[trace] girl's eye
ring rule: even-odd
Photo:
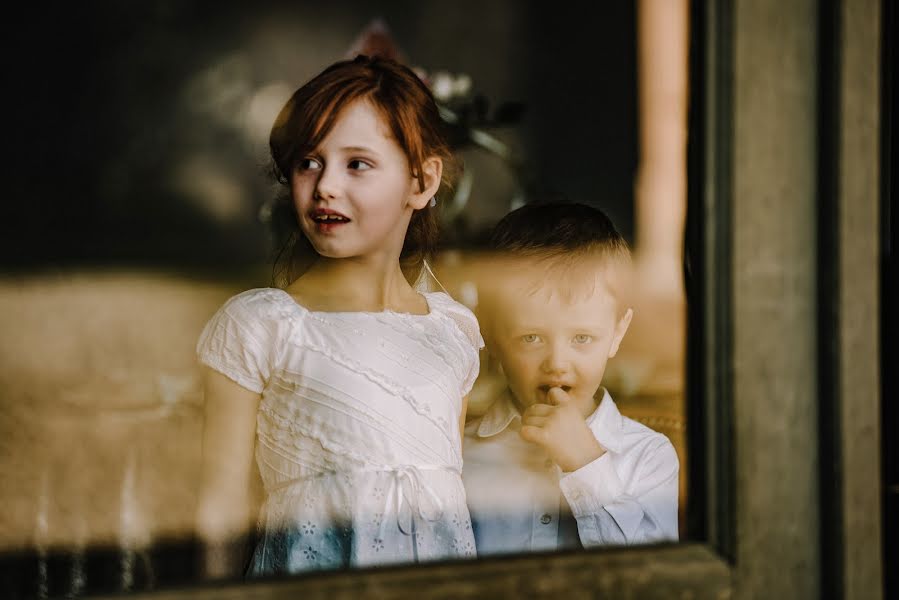
[[[579,334],[574,337],[575,343],[580,344],[584,344],[588,343],[592,340],[592,336],[584,334]]]
[[[529,343],[527,344],[535,343],[539,340],[539,336],[535,334],[526,334],[521,338],[524,343]]]
[[[316,170],[321,168],[321,164],[318,160],[311,158],[307,157],[299,161],[297,169],[302,171],[309,170]]]
[[[367,170],[373,168],[370,164],[364,161],[358,159],[354,159],[349,162],[348,167],[352,170]]]

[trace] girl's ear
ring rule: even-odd
[[[419,210],[425,207],[436,194],[439,188],[441,181],[443,167],[443,163],[440,157],[434,156],[426,159],[422,164],[422,173],[425,186],[423,191],[418,191],[417,181],[414,185],[415,189],[409,201],[410,206],[415,210]]]

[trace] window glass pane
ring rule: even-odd
[[[0,433],[3,516],[0,520],[0,587],[35,597],[157,589],[202,580],[207,565],[219,564],[218,577],[240,578],[256,547],[272,572],[301,571],[296,565],[332,568],[612,544],[657,542],[685,538],[687,463],[684,382],[686,315],[682,254],[686,213],[687,3],[666,1],[553,7],[533,2],[392,3],[378,8],[367,2],[266,2],[218,4],[213,12],[194,3],[97,4],[59,8],[53,17],[20,6],[11,40],[16,101],[8,125],[15,154],[4,222],[14,224],[2,237],[0,373],[5,387]],[[476,316],[487,345],[470,360],[480,374],[460,363],[479,340],[460,307],[429,297],[428,312],[446,311],[457,329],[440,330],[425,354],[398,346],[388,333],[415,316],[358,335],[395,346],[389,358],[428,385],[469,391],[465,430],[421,403],[413,381],[387,379],[322,338],[318,356],[328,368],[342,361],[421,417],[395,443],[393,462],[376,470],[371,458],[384,449],[349,430],[277,406],[260,403],[260,447],[247,472],[228,461],[223,472],[247,476],[248,523],[266,503],[268,518],[291,527],[250,530],[205,559],[197,541],[198,503],[211,475],[203,468],[204,380],[195,352],[204,327],[228,299],[245,290],[273,286],[273,258],[289,237],[290,210],[269,172],[269,135],[276,116],[296,88],[333,62],[363,52],[392,56],[416,70],[439,102],[452,150],[465,168],[436,197],[441,239],[421,289],[445,292]],[[634,255],[618,285],[597,277],[592,260],[501,262],[489,249],[491,231],[503,217],[524,205],[575,202],[603,211]],[[229,380],[252,392],[303,383],[272,368],[288,346],[238,323],[208,335],[249,335],[268,356],[261,363],[225,338],[220,359],[269,364],[251,373],[228,371]],[[569,399],[580,413],[579,426],[551,432],[552,439],[592,435],[568,457],[568,445],[525,441],[516,418],[532,404],[542,405],[538,429]],[[519,332],[528,349],[502,347],[500,330],[527,305],[545,330]],[[458,471],[465,458],[465,483],[497,510],[469,514]],[[391,419],[364,402],[347,422],[386,428]],[[355,330],[351,318],[310,311],[330,331]],[[222,501],[205,517],[212,528],[236,509]],[[601,296],[615,299],[610,317],[597,323],[566,322],[605,314]],[[328,461],[343,450],[362,467],[353,470]],[[321,401],[329,392],[313,385],[302,394],[303,403]],[[442,474],[409,469],[405,451]],[[548,294],[512,285],[513,270]],[[558,342],[569,356],[537,355]],[[435,477],[447,478],[458,497],[433,483]],[[364,168],[354,164],[343,176],[359,178]],[[336,521],[327,516],[340,509],[352,517]],[[231,422],[233,440],[248,431]],[[468,434],[460,457],[455,437]],[[328,475],[313,483],[309,471]]]

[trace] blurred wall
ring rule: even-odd
[[[634,10],[631,2],[552,6],[534,2],[321,2],[263,0],[254,3],[157,0],[139,3],[103,2],[59,4],[50,9],[21,3],[7,10],[5,130],[9,150],[0,247],[3,266],[16,270],[59,265],[138,263],[181,267],[259,264],[270,257],[266,228],[258,219],[259,208],[272,192],[265,175],[267,131],[280,105],[294,88],[345,53],[361,30],[375,18],[383,18],[409,62],[427,70],[469,74],[475,92],[484,95],[492,108],[505,101],[521,101],[527,106],[522,123],[493,133],[522,155],[540,196],[561,196],[602,205],[629,238],[633,232],[632,181],[636,160]],[[503,163],[481,151],[464,151],[464,159],[476,178],[467,212],[472,237],[508,211],[515,185]]]

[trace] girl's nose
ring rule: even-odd
[[[337,195],[338,186],[337,175],[333,169],[329,169],[326,167],[322,169],[316,184],[314,194],[316,199],[334,199]]]

